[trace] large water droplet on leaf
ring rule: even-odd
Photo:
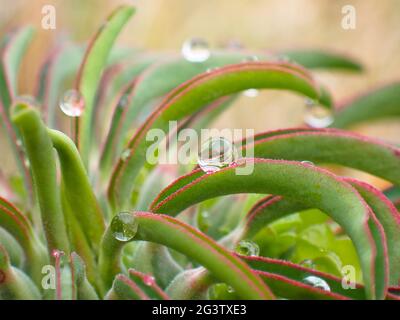
[[[312,100],[308,99],[306,101],[305,119],[305,123],[311,127],[316,128],[323,128],[327,127],[332,123],[334,119],[333,116],[333,112],[329,109],[320,105]]]
[[[204,39],[200,38],[193,38],[184,42],[183,46],[182,47],[182,54],[187,61],[194,62],[203,62],[207,60],[210,56],[210,52],[208,44]]]
[[[212,173],[220,170],[220,169],[230,165],[236,160],[237,156],[237,152],[235,147],[230,141],[226,139],[221,137],[215,138],[211,137],[202,146],[198,156],[198,163],[200,167],[204,172],[208,173]]]
[[[237,244],[235,252],[236,251],[239,254],[249,256],[258,256],[260,251],[259,246],[255,243],[251,241],[247,240],[242,240]]]
[[[315,288],[321,289],[326,291],[330,291],[330,288],[327,282],[324,280],[318,277],[314,276],[308,276],[303,279],[303,283],[313,286]]]
[[[115,216],[112,220],[111,225],[111,231],[115,239],[120,241],[125,242],[129,241],[134,238],[137,232],[138,228],[138,223],[134,215],[128,212],[121,212]]]
[[[71,117],[77,117],[81,116],[84,110],[84,108],[85,104],[84,99],[80,92],[74,89],[69,89],[71,90],[66,91],[60,101],[60,107],[64,114]]]

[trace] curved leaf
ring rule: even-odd
[[[186,176],[186,180],[193,176],[192,182],[169,194],[164,192],[164,197],[155,200],[151,208],[152,212],[165,213],[175,215],[190,206],[210,198],[236,193],[259,193],[283,195],[289,199],[317,208],[330,215],[337,223],[341,225],[352,240],[356,248],[362,268],[366,285],[367,294],[368,298],[384,298],[387,278],[385,262],[377,258],[376,253],[384,250],[384,241],[379,237],[384,237],[380,225],[375,219],[374,214],[357,192],[347,183],[324,170],[308,165],[295,162],[258,159],[246,159],[245,164],[238,164],[211,174],[204,174],[198,178],[198,170]],[[240,165],[254,165],[254,172],[250,175],[236,175],[235,169]],[[375,288],[375,284],[379,284],[379,288]]]
[[[300,129],[289,129],[285,130],[278,130],[257,135],[253,144],[249,144],[243,147],[245,149],[252,148],[254,151],[254,156],[258,158],[284,159],[288,160],[309,161],[320,163],[338,164],[364,171],[400,185],[400,149],[394,146],[375,139],[340,130],[332,129],[314,129],[310,130]]]
[[[87,50],[80,69],[77,80],[77,88],[83,96],[85,100],[85,110],[81,119],[79,134],[80,148],[84,162],[87,164],[88,160],[92,130],[93,109],[95,96],[100,79],[101,74],[106,63],[113,44],[122,29],[134,12],[134,8],[130,6],[121,6],[114,11],[95,36]]]
[[[14,106],[12,110],[12,120],[18,127],[22,134],[27,152],[30,162],[37,196],[38,196],[44,230],[47,238],[48,248],[50,253],[54,250],[59,249],[68,253],[69,247],[61,206],[59,190],[56,177],[56,167],[52,144],[46,128],[40,117],[39,113],[30,106],[21,103]]]
[[[164,215],[160,215],[144,212],[135,212],[134,216],[139,225],[137,234],[132,240],[140,240],[153,242],[167,246],[191,258],[206,268],[217,278],[233,287],[242,298],[247,299],[270,299],[274,296],[256,275],[239,259],[231,254],[222,247],[206,236],[195,229],[178,220]],[[102,250],[100,256],[100,272],[106,284],[110,282],[110,278],[118,272],[119,268],[119,258],[120,252],[124,244],[113,238],[110,227],[104,236]],[[169,234],[174,234],[173,238]]]
[[[47,130],[54,147],[57,151],[60,162],[63,181],[65,187],[63,190],[65,195],[69,202],[70,207],[78,222],[81,225],[89,243],[96,253],[105,229],[105,221],[99,205],[93,191],[78,151],[73,143],[67,135],[55,130]]]

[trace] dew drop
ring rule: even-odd
[[[198,155],[198,163],[200,167],[204,172],[208,173],[212,173],[218,171],[222,168],[226,167],[236,160],[237,156],[237,151],[234,145],[230,141],[226,139],[221,137],[215,138],[211,137],[205,142],[204,142]]]
[[[306,106],[305,117],[304,119],[306,124],[314,128],[324,128],[330,125],[333,121],[333,114],[331,110],[320,105],[314,102],[313,100],[307,99],[306,102]]]
[[[327,282],[324,280],[318,277],[314,276],[308,276],[303,279],[303,283],[313,286],[315,288],[321,289],[325,291],[330,291],[330,288]]]
[[[243,60],[243,62],[258,62],[259,60],[258,56],[254,55],[252,55],[245,57]]]
[[[227,292],[232,293],[234,292],[234,288],[230,286],[227,287]]]
[[[197,63],[206,61],[210,56],[210,52],[208,44],[204,39],[200,38],[193,38],[184,42],[181,51],[184,58],[188,61]]]
[[[311,166],[315,166],[315,164],[313,162],[305,160],[306,161],[301,161],[302,164],[306,164]]]
[[[155,279],[154,277],[149,275],[145,275],[143,279],[144,284],[148,286],[153,286],[155,283]]]
[[[128,94],[123,94],[120,98],[118,102],[117,108],[122,109],[123,109],[127,106],[129,101],[129,97]]]
[[[243,90],[243,95],[247,97],[254,98],[258,96],[259,95],[259,91],[257,89],[251,88],[253,89],[248,89],[244,91]]]
[[[60,101],[60,107],[64,114],[71,117],[77,117],[81,116],[84,110],[85,103],[84,100],[83,96],[78,91],[74,89],[69,89],[71,90],[66,91]]]
[[[22,145],[22,141],[19,139],[16,140],[16,145],[19,147],[23,146]]]
[[[255,243],[251,241],[247,240],[242,240],[237,244],[236,249],[236,253],[247,256],[258,256],[260,251],[259,246]]]
[[[138,223],[136,220],[134,215],[128,212],[121,212],[115,216],[112,220],[111,225],[111,231],[115,239],[124,242],[130,241],[136,235],[138,228]]]
[[[124,150],[121,154],[121,159],[123,162],[127,160],[130,157],[131,153],[131,149],[128,149]]]

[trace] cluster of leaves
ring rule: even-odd
[[[75,44],[60,44],[47,58],[41,69],[35,101],[20,96],[17,89],[19,64],[33,35],[31,27],[11,32],[3,41],[1,49],[0,80],[1,116],[20,174],[0,181],[8,199],[0,198],[0,298],[7,299],[272,299],[398,299],[400,272],[400,217],[396,207],[400,205],[400,150],[397,146],[343,130],[351,125],[380,118],[400,116],[400,83],[393,83],[351,100],[339,108],[334,106],[327,90],[316,82],[308,69],[342,70],[361,73],[363,67],[346,56],[311,50],[283,52],[288,59],[271,59],[269,54],[257,52],[258,60],[245,62],[248,52],[231,50],[215,52],[205,62],[193,63],[179,56],[150,55],[146,52],[112,48],[115,38],[135,11],[131,6],[124,6],[117,9],[100,29],[86,50]],[[189,126],[198,130],[207,126],[234,101],[238,93],[253,88],[288,90],[318,102],[336,113],[331,128],[319,129],[306,127],[263,132],[250,144],[238,142],[240,148],[254,148],[254,157],[207,175],[202,170],[148,165],[145,158],[147,148],[146,133],[155,128],[168,132],[168,121],[179,121],[179,129]],[[55,129],[62,122],[57,112],[58,100],[69,83],[75,77],[74,88],[84,96],[85,108],[82,116],[73,119],[73,139]],[[321,168],[318,164],[337,164],[366,172],[391,182],[393,187],[383,192],[361,181],[340,176]],[[138,229],[130,241],[118,241],[110,227],[112,219],[121,212],[128,212]],[[355,289],[345,290],[341,282],[341,267],[350,264],[358,271]],[[260,250],[259,255],[234,252],[242,240],[255,242]],[[43,267],[55,266],[55,290],[43,286]],[[325,290],[302,280],[311,275],[324,280],[331,290]],[[235,175],[235,169],[244,162],[255,166],[252,175]]]

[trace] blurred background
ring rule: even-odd
[[[137,47],[152,51],[179,51],[183,42],[190,37],[201,37],[207,40],[211,48],[217,48],[235,40],[249,50],[300,48],[315,48],[339,51],[359,59],[366,67],[365,74],[335,73],[317,72],[316,77],[329,88],[337,102],[375,87],[400,78],[400,0],[394,0],[242,0],[84,0],[0,0],[0,28],[2,36],[7,29],[24,24],[34,25],[37,30],[34,41],[22,66],[21,92],[31,94],[35,88],[38,71],[45,56],[60,38],[67,37],[79,43],[86,43],[108,15],[117,5],[129,3],[137,6],[137,12],[118,40],[119,45]],[[222,128],[253,128],[257,132],[271,129],[301,125],[303,121],[304,100],[290,93],[266,91],[253,98],[244,96],[218,120],[215,126]],[[400,144],[400,126],[392,121],[376,123],[353,128],[362,133]],[[43,5],[53,5],[56,9],[56,30],[41,29],[42,10]],[[343,16],[341,8],[346,5],[353,5],[356,10],[356,29],[344,30],[341,25]],[[3,152],[0,159],[3,166],[8,160]]]

